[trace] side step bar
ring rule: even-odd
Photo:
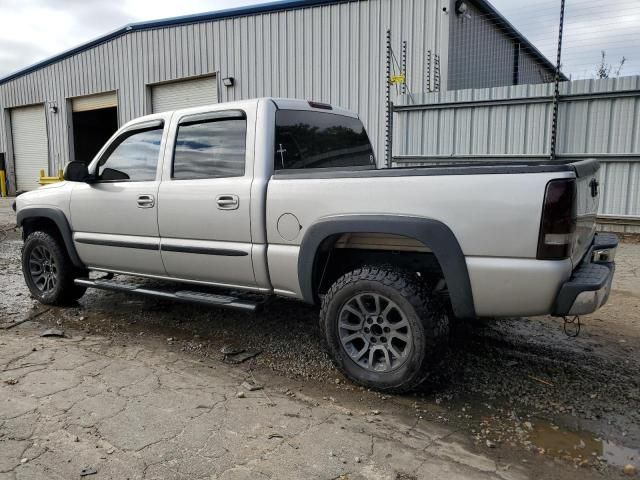
[[[190,291],[184,290],[172,292],[172,291],[148,288],[134,284],[130,284],[106,279],[95,279],[79,278],[74,281],[75,285],[106,290],[138,294],[177,301],[234,309],[249,312],[256,312],[263,306],[264,302],[258,302],[237,297],[204,292]]]

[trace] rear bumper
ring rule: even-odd
[[[614,259],[619,240],[614,234],[601,233],[595,235],[593,243],[583,260],[573,272],[569,280],[562,284],[554,305],[553,316],[569,316],[590,314],[598,309],[606,303],[610,293],[615,267]]]

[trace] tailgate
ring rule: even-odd
[[[576,266],[580,261],[589,248],[592,242],[596,227],[596,218],[599,202],[600,188],[598,180],[600,165],[596,160],[590,159],[583,161],[572,163],[576,173],[577,201],[577,218],[576,233],[572,257],[573,265]]]

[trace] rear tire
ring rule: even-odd
[[[80,299],[84,294],[87,288],[74,285],[75,278],[86,276],[88,272],[76,268],[71,261],[64,247],[58,239],[47,231],[35,231],[30,234],[25,241],[22,252],[22,270],[27,285],[33,297],[41,303],[51,305],[66,305]]]
[[[400,393],[414,390],[428,378],[446,346],[449,330],[449,318],[442,302],[436,301],[417,275],[391,267],[365,266],[342,275],[331,287],[323,299],[320,317],[320,323],[331,355],[336,366],[345,376],[366,387],[384,391]]]

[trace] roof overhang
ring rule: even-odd
[[[329,4],[348,3],[361,0],[286,0],[284,1],[277,1],[198,14],[187,15],[156,20],[132,23],[73,48],[14,72],[0,79],[1,84],[30,73],[107,42],[130,32],[197,23],[215,20],[252,15],[261,13],[274,12]]]

